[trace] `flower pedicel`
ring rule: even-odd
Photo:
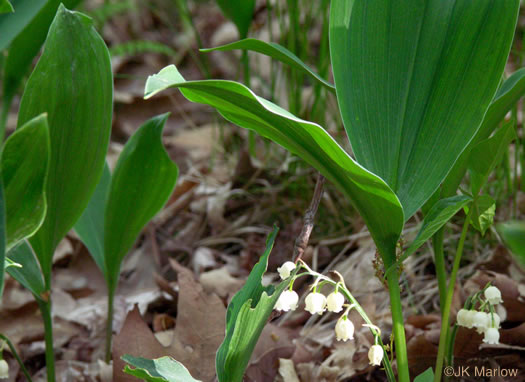
[[[301,260],[296,264],[289,261],[277,269],[281,279],[285,280],[290,278],[289,288],[282,292],[275,305],[274,309],[280,311],[292,311],[297,308],[299,297],[296,292],[292,290],[295,279],[304,276],[312,276],[316,279],[311,287],[312,291],[305,297],[305,309],[312,314],[322,315],[327,310],[334,313],[339,313],[346,307],[345,311],[336,322],[335,329],[335,336],[338,341],[346,341],[354,339],[355,326],[348,317],[350,310],[355,308],[367,324],[362,325],[369,327],[375,339],[375,344],[370,348],[368,353],[370,364],[376,366],[384,362],[385,368],[394,375],[388,358],[384,359],[384,349],[380,338],[381,334],[380,329],[372,323],[362,308],[345,286],[343,278],[339,273],[335,272],[339,277],[341,281],[337,282],[326,276],[314,271],[305,263]],[[319,291],[325,285],[330,285],[335,288],[327,297]]]

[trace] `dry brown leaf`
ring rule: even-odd
[[[119,334],[114,338],[112,351],[113,359],[113,377],[115,382],[133,382],[137,380],[133,377],[122,372],[126,363],[120,358],[125,354],[129,354],[136,357],[141,357],[153,359],[166,355],[166,351],[163,346],[159,343],[147,325],[143,320],[139,311],[138,306],[135,306],[133,310],[129,313]]]
[[[208,293],[214,292],[221,297],[225,298],[237,292],[243,286],[244,282],[238,279],[231,276],[226,267],[221,267],[223,268],[216,269],[206,272],[201,275],[199,280],[205,291]]]
[[[168,347],[162,346],[140,316],[137,308],[129,314],[122,330],[115,339],[113,350],[114,368],[114,382],[131,381],[122,371],[124,364],[120,359],[121,355],[128,354],[148,358],[156,358],[166,355],[171,356],[186,366],[194,378],[199,379],[205,382],[214,380],[215,374],[215,354],[224,337],[225,319],[225,309],[221,300],[215,295],[207,295],[203,290],[202,286],[194,280],[192,272],[173,261],[172,265],[178,274],[178,281],[180,289],[176,322],[176,327],[173,334],[173,340]]]

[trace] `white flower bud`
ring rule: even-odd
[[[336,338],[338,341],[342,341],[353,340],[354,330],[355,330],[354,325],[348,318],[347,316],[342,316],[337,322],[335,328]]]
[[[279,274],[281,279],[284,280],[289,277],[292,271],[296,268],[296,264],[290,261],[286,261],[281,267],[277,268],[277,270]]]
[[[499,344],[499,340],[500,336],[498,329],[494,328],[488,328],[484,333],[484,337],[483,342],[489,344],[496,345],[494,344]]]
[[[298,305],[299,297],[298,295],[295,291],[287,290],[283,292],[282,292],[277,301],[274,308],[275,309],[279,311],[284,311],[295,310],[297,307],[297,303]]]
[[[472,310],[468,310],[466,316],[465,314],[464,325],[465,327],[470,329],[474,327],[473,325],[474,323],[474,318],[477,312],[478,311]]]
[[[465,309],[460,309],[457,314],[457,325],[467,327],[473,323],[469,320],[470,317],[469,310]]]
[[[0,361],[0,379],[7,379],[9,376],[9,367],[7,362],[3,359],[1,360]]]
[[[490,326],[490,315],[484,312],[476,312],[473,316],[473,327],[479,329],[483,331]]]
[[[381,364],[383,357],[383,350],[381,346],[377,344],[374,344],[369,350],[368,354],[369,360],[371,365],[375,366],[379,366]]]
[[[485,291],[484,294],[489,303],[495,305],[502,303],[503,303],[502,296],[500,291],[497,287],[493,286],[489,286]]]
[[[335,291],[328,295],[327,300],[327,307],[328,311],[332,312],[337,313],[342,311],[345,300],[344,295],[339,292],[335,292]]]
[[[309,294],[308,295],[305,300],[306,308],[304,308],[312,314],[317,314],[315,313],[321,314],[325,311],[326,303],[326,298],[323,294],[315,292]]]

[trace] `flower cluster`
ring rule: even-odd
[[[472,300],[467,302],[467,305],[472,305],[471,307],[461,309],[457,315],[457,325],[471,329],[475,328],[479,334],[483,334],[484,336],[483,342],[489,344],[498,344],[500,336],[499,330],[501,319],[499,315],[494,312],[494,306],[503,302],[500,290],[496,287],[492,286],[487,286],[483,291],[484,299],[481,298],[481,292],[476,294]],[[479,302],[480,306],[478,310],[473,309],[477,302]]]
[[[295,310],[298,306],[299,298],[298,294],[293,290],[293,283],[299,277],[307,275],[315,277],[315,281],[311,287],[311,292],[305,297],[305,310],[314,315],[316,314],[321,315],[326,311],[337,313],[344,311],[336,323],[335,328],[335,333],[337,341],[342,341],[353,340],[355,328],[348,316],[351,309],[355,308],[367,323],[364,326],[370,327],[375,338],[375,343],[369,350],[368,356],[371,365],[380,365],[383,359],[384,353],[383,346],[378,343],[380,336],[380,331],[378,327],[372,324],[357,302],[346,288],[342,276],[338,274],[341,280],[337,282],[312,270],[301,259],[298,264],[288,261],[281,266],[277,270],[282,280],[290,279],[289,289],[282,292],[275,305],[274,309],[287,312]],[[326,296],[320,292],[321,288],[326,284],[332,285],[334,288],[332,292]],[[307,270],[306,272],[298,273],[301,269]],[[348,298],[350,304],[345,303]]]

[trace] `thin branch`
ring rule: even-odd
[[[301,259],[307,247],[309,240],[311,234],[313,230],[315,217],[323,194],[325,180],[324,175],[318,174],[314,192],[309,208],[305,211],[303,226],[302,230],[300,234],[297,238],[295,242],[293,257],[294,261]]]

